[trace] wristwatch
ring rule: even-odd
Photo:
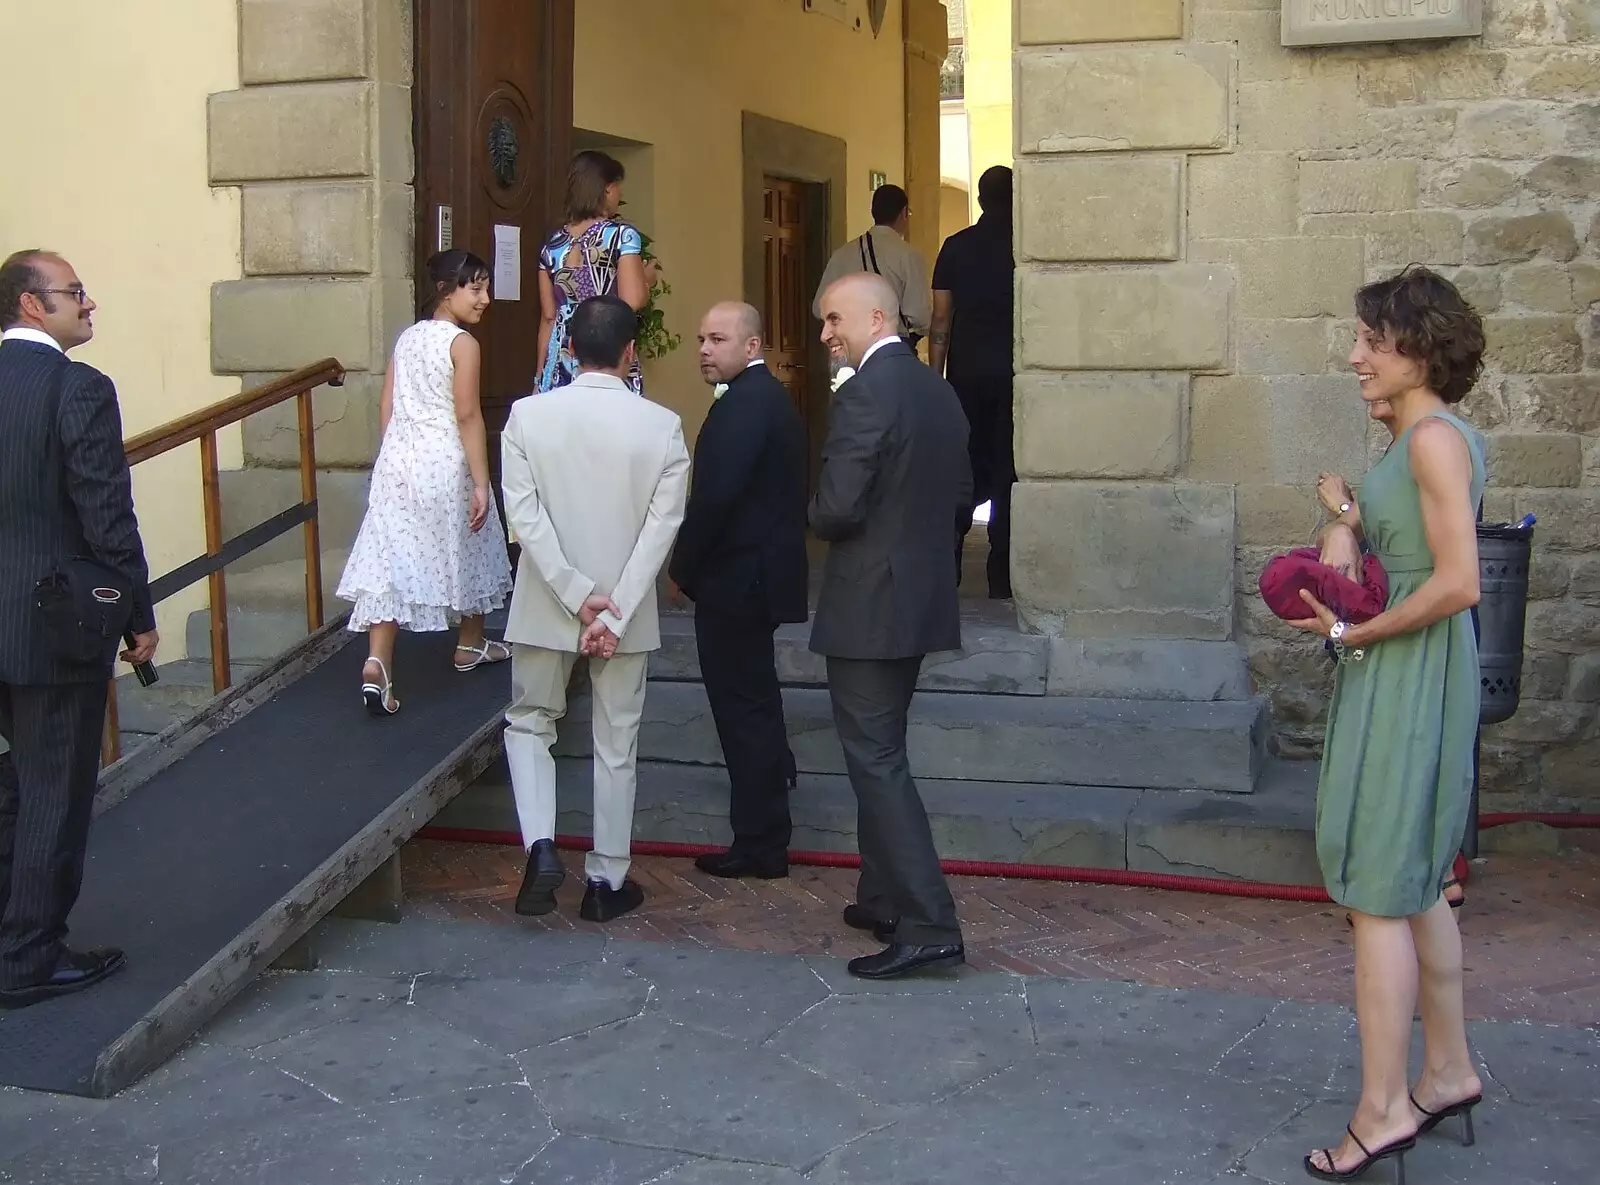
[[[1353,508],[1353,504],[1349,502],[1344,502],[1339,505],[1338,511],[1341,516],[1349,512]]]

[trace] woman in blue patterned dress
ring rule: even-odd
[[[648,302],[652,276],[642,257],[643,241],[638,229],[617,218],[625,169],[619,161],[599,151],[582,151],[574,157],[569,170],[566,194],[566,221],[541,248],[538,278],[542,316],[539,341],[540,369],[534,389],[543,393],[568,384],[577,372],[571,351],[567,325],[572,311],[582,301],[598,295],[616,294],[637,311]],[[629,382],[637,393],[642,387],[639,365],[635,359]]]

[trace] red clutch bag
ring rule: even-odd
[[[1264,602],[1275,615],[1286,621],[1306,620],[1314,615],[1299,594],[1306,589],[1341,620],[1354,624],[1375,617],[1385,609],[1388,597],[1387,574],[1378,559],[1370,554],[1363,557],[1363,581],[1358,583],[1319,561],[1318,548],[1300,548],[1275,557],[1268,562],[1260,578],[1259,589]]]

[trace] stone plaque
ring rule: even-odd
[[[1483,30],[1483,0],[1282,0],[1282,44],[1286,46],[1306,46],[1479,36]]]

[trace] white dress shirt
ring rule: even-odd
[[[13,340],[26,341],[48,346],[61,353],[66,353],[59,343],[47,333],[28,327],[15,327],[0,334],[0,343]]]
[[[890,335],[874,342],[864,352],[857,370],[864,366],[871,356],[883,347],[893,343],[900,343],[903,339],[897,335]]]

